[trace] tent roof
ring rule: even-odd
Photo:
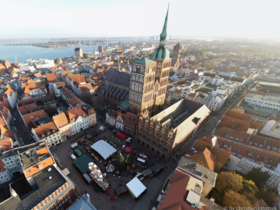
[[[145,185],[136,177],[131,180],[131,181],[126,184],[126,186],[129,190],[135,197],[136,198],[138,198],[146,189]]]
[[[88,163],[92,162],[92,161],[88,156],[84,154],[85,155],[83,155],[75,160],[73,161],[75,162],[73,162],[75,166],[79,169],[79,171],[83,174],[89,171]]]
[[[120,132],[118,132],[115,134],[121,137],[121,138],[125,140],[127,137],[128,139],[128,136]]]
[[[116,149],[105,141],[103,140],[99,140],[101,141],[98,141],[91,146],[91,148],[98,152],[105,160],[110,156],[117,151]]]

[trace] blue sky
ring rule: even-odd
[[[181,36],[241,36],[258,38],[263,37],[280,37],[280,31],[278,25],[279,15],[277,1],[268,0],[264,1],[242,0],[229,1],[221,0],[197,0],[193,1],[183,0],[5,0],[1,2],[0,23],[0,39],[21,38],[52,38],[75,37],[105,37],[108,30],[108,36],[143,36],[160,35],[168,4],[170,3],[168,30],[168,35]]]

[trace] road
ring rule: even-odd
[[[16,125],[17,130],[23,141],[24,145],[26,145],[30,144],[35,143],[35,141],[32,136],[30,132],[25,125],[18,111],[19,110],[17,110],[12,113],[14,119],[15,118],[16,118],[16,122],[15,127]],[[13,126],[10,127],[12,127],[12,131],[17,140],[19,144],[19,145],[23,146],[21,142],[18,139],[16,132],[14,130]]]

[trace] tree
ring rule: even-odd
[[[262,199],[271,207],[274,207],[276,202],[278,199],[278,194],[277,196],[276,192],[269,190],[266,188],[260,188],[259,191],[260,192],[256,194],[257,198]]]
[[[229,190],[234,190],[232,191],[238,192],[242,190],[243,189],[242,178],[240,175],[230,172],[222,172],[218,175],[215,188],[218,189],[216,190],[222,194]]]
[[[253,193],[254,194],[258,193],[259,190],[258,189],[254,182],[251,180],[247,180],[243,178],[242,177],[242,181],[244,189],[248,191]]]
[[[91,106],[93,106],[93,102],[92,95],[91,96],[90,92],[85,91],[84,93],[83,91],[81,98],[83,101]]]
[[[268,170],[264,171],[263,172],[261,167],[255,167],[253,168],[247,173],[247,177],[251,179],[258,187],[266,183],[267,181],[270,177],[270,175],[268,171],[266,171]]]
[[[48,104],[47,104],[44,109],[47,114],[52,116],[52,115],[56,114],[56,109],[51,106]]]
[[[125,161],[123,156],[122,153],[119,153],[119,155],[116,161],[116,169],[120,171],[123,171],[125,168]]]
[[[244,196],[232,190],[226,191],[223,197],[223,205],[229,207],[235,208],[239,206],[242,207],[249,207],[251,206],[250,202],[246,199],[246,196]]]

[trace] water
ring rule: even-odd
[[[81,48],[84,52],[92,52],[97,50],[98,49],[98,45],[87,45],[83,46],[73,46],[65,48],[45,48],[30,46],[0,46],[0,59],[7,60],[12,63],[13,62],[15,62],[15,55],[17,55],[17,62],[22,63],[20,62],[24,62],[28,59],[43,59],[47,58],[50,59],[59,58],[63,58],[68,56],[72,56],[75,54],[74,49],[77,47]],[[126,42],[139,42],[140,38],[138,39],[114,39],[110,40],[111,43]],[[46,43],[50,40],[27,40],[29,41],[20,42],[16,42],[18,44],[27,44],[42,43]],[[141,40],[144,41],[148,41],[145,38]],[[14,43],[11,44],[15,44],[15,42]]]

